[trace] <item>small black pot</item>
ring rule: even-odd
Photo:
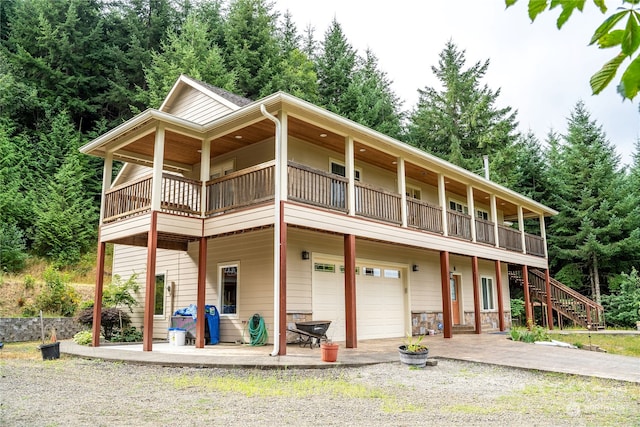
[[[39,347],[42,353],[43,360],[50,360],[59,359],[60,353],[59,347],[60,343],[56,341],[55,343],[45,344],[40,345]]]

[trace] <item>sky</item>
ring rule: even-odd
[[[430,68],[438,63],[438,56],[449,39],[466,52],[467,66],[489,59],[490,63],[484,82],[493,90],[502,90],[495,106],[500,108],[508,106],[518,110],[519,131],[532,130],[542,143],[551,129],[562,134],[566,132],[567,119],[578,100],[583,101],[592,118],[600,125],[624,164],[631,163],[635,143],[640,137],[639,96],[634,102],[622,100],[616,89],[620,73],[600,95],[592,95],[589,78],[619,51],[601,50],[594,46],[587,46],[594,31],[610,13],[603,15],[588,0],[583,13],[576,12],[560,31],[555,27],[560,8],[541,14],[532,24],[527,13],[527,0],[521,0],[507,10],[503,0],[396,0],[392,2],[351,0],[275,0],[275,9],[283,13],[289,9],[300,34],[310,25],[314,27],[316,40],[321,41],[333,18],[339,22],[349,42],[362,56],[368,47],[378,58],[380,67],[393,82],[392,88],[402,101],[404,112],[413,109],[418,101],[418,88],[441,86]],[[610,8],[617,7],[619,1],[606,1]]]

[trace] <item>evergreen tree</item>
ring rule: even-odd
[[[340,24],[334,19],[326,32],[321,47],[320,52],[316,59],[318,81],[319,103],[329,110],[340,114],[347,111],[344,104],[344,98],[352,79],[355,67],[356,54],[353,48],[348,42]]]
[[[44,255],[63,265],[78,262],[82,253],[90,248],[95,237],[95,225],[97,221],[97,211],[91,200],[85,196],[82,186],[83,171],[79,159],[80,153],[71,153],[55,176],[51,183],[47,187],[47,197],[42,199],[40,205],[36,207],[36,226],[34,247],[39,255]]]
[[[619,158],[598,124],[590,116],[582,102],[578,102],[572,112],[568,121],[568,130],[557,152],[558,159],[552,162],[556,169],[552,172],[557,176],[552,182],[564,182],[554,190],[558,203],[559,215],[553,217],[550,226],[549,248],[551,264],[558,272],[558,279],[583,291],[589,289],[595,300],[600,303],[601,288],[611,274],[615,274],[614,260],[625,255],[620,251],[621,243],[625,238],[621,231],[622,218],[617,212],[620,200],[620,189],[622,185],[622,175],[619,169]]]
[[[485,85],[481,87],[481,82],[487,71],[490,61],[479,62],[466,69],[465,51],[460,51],[453,42],[449,41],[439,56],[438,66],[431,67],[433,72],[442,84],[442,91],[432,87],[426,87],[419,91],[419,102],[410,116],[408,139],[411,144],[462,167],[475,172],[482,171],[482,155],[491,156],[514,143],[516,136],[516,114],[510,107],[500,108],[495,106],[500,90],[493,91]]]
[[[227,71],[219,48],[211,44],[207,37],[207,27],[193,14],[187,18],[184,26],[180,32],[171,32],[166,43],[162,42],[162,52],[152,53],[152,64],[145,69],[146,83],[146,89],[140,88],[138,99],[146,105],[151,107],[158,108],[179,76],[184,74],[230,91],[235,92],[235,79],[234,74]]]
[[[277,14],[272,11],[272,4],[265,0],[232,0],[229,9],[225,25],[225,41],[224,54],[227,65],[237,75],[237,93],[251,99],[256,99],[262,94],[263,90],[277,74],[279,64],[281,60],[276,37],[276,26]]]
[[[342,101],[343,113],[349,118],[357,122],[387,135],[398,138],[401,132],[401,115],[400,111],[401,101],[391,88],[391,82],[385,73],[379,69],[378,60],[374,53],[368,49],[365,53],[365,57],[359,59],[359,63]]]

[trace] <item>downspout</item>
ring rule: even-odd
[[[280,340],[280,271],[280,219],[281,190],[280,186],[281,176],[280,172],[282,155],[281,150],[281,123],[277,118],[268,112],[263,104],[260,104],[260,110],[263,115],[275,123],[275,153],[274,206],[275,210],[274,231],[274,246],[273,250],[274,256],[274,347],[271,356],[277,356],[280,350],[279,346]]]

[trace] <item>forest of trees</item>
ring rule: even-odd
[[[0,5],[0,271],[20,271],[28,256],[42,256],[61,266],[75,264],[84,253],[95,251],[102,169],[101,160],[78,154],[78,147],[147,108],[157,108],[181,72],[253,100],[283,90],[480,174],[483,154],[491,157],[491,179],[561,212],[547,223],[551,270],[558,279],[595,299],[618,290],[640,265],[640,142],[631,165],[625,168],[598,122],[578,99],[570,112],[565,135],[553,132],[543,136],[518,131],[517,106],[500,106],[500,88],[490,88],[482,81],[490,69],[490,60],[468,64],[464,48],[448,41],[431,70],[440,83],[437,87],[416,88],[420,95],[418,103],[405,109],[373,51],[358,52],[349,42],[345,29],[334,19],[320,35],[315,28],[297,29],[290,13],[275,10],[269,0],[66,0],[1,0]]]

